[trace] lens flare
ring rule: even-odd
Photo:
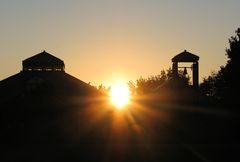
[[[111,87],[110,94],[112,104],[114,104],[118,109],[122,109],[123,107],[129,103],[130,97],[130,92],[128,87],[127,84],[123,83],[118,83],[116,84],[115,84]]]

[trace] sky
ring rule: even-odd
[[[200,56],[200,78],[210,75],[212,71],[217,71],[221,65],[225,64],[227,59],[225,55],[225,50],[228,46],[228,39],[235,34],[235,30],[240,27],[239,14],[240,0],[193,0],[40,0],[0,0],[0,20],[1,24],[0,29],[0,80],[17,73],[21,71],[23,60],[45,50],[65,61],[66,68],[66,72],[88,83],[90,82],[94,85],[103,84],[107,86],[111,85],[114,80],[130,80],[134,81],[141,76],[146,77],[159,74],[161,70],[168,69],[171,65],[171,58],[185,50]]]

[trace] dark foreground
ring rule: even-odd
[[[206,162],[217,161],[240,161],[239,155],[240,147],[240,137],[238,132],[240,120],[238,114],[219,110],[215,108],[183,106],[168,104],[161,104],[152,102],[149,104],[139,102],[133,103],[125,110],[115,110],[112,106],[98,102],[90,103],[81,103],[76,99],[71,98],[71,105],[64,101],[58,98],[44,102],[32,99],[30,100],[35,102],[19,103],[8,103],[2,108],[1,121],[1,152],[0,161],[70,161],[172,161],[189,161],[193,162],[202,161]]]

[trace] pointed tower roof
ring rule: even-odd
[[[64,66],[64,61],[63,61],[60,59],[48,53],[44,50],[44,51],[31,57],[27,59],[23,60],[23,66],[26,65],[42,66],[46,65],[44,66],[50,66],[55,65],[60,66]]]
[[[31,57],[25,60],[24,59],[22,63],[23,65],[23,70],[30,69],[34,70],[35,69],[55,69],[53,68],[59,69],[63,69],[63,71],[65,66],[64,61],[50,54],[45,51],[44,51]]]
[[[188,52],[189,51],[184,50],[183,52],[179,54],[172,58],[172,62],[197,62],[199,60],[199,56],[193,54]]]

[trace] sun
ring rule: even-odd
[[[130,93],[128,85],[125,83],[117,83],[111,86],[110,94],[110,98],[112,103],[113,104],[117,107],[116,108],[120,109],[124,108],[124,106],[128,104],[130,100]]]

